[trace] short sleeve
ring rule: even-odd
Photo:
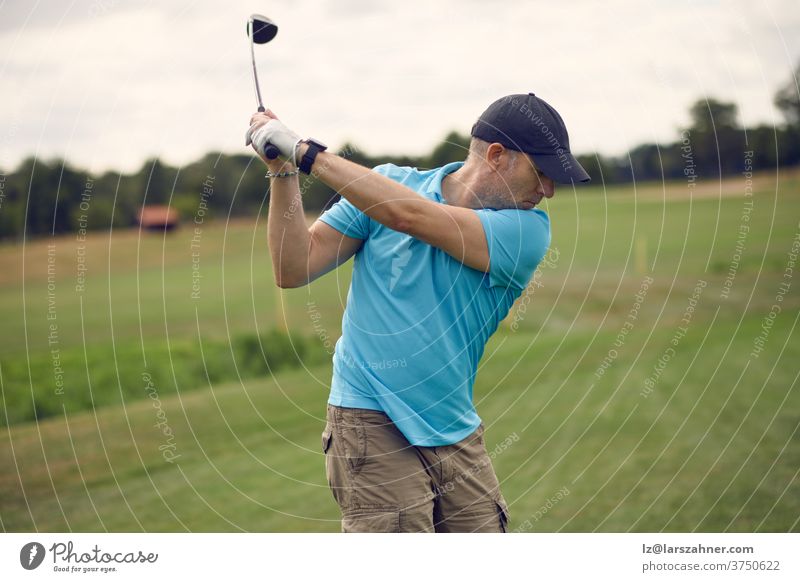
[[[342,198],[320,216],[319,220],[334,228],[347,236],[358,239],[365,240],[369,237],[369,217],[344,198]]]
[[[319,220],[348,236],[363,240],[369,239],[370,229],[370,218],[346,199],[341,197],[335,204],[320,216]],[[383,164],[373,168],[372,171],[399,181],[398,171],[403,169],[391,164]]]
[[[498,210],[481,209],[476,211],[482,223],[488,246],[490,262],[489,277],[490,286],[516,287],[522,289],[526,287],[539,263],[544,256],[550,243],[551,236],[549,219],[546,213],[538,209],[526,210],[518,210],[514,209]]]

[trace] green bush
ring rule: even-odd
[[[3,397],[0,401],[4,410],[0,411],[0,426],[19,423],[68,413],[89,410],[96,407],[136,400],[148,397],[147,385],[151,382],[161,397],[168,394],[206,388],[211,384],[273,375],[281,370],[322,363],[331,357],[312,339],[271,330],[259,335],[249,334],[234,337],[231,343],[223,341],[204,341],[202,347],[196,342],[147,343],[143,357],[140,343],[136,342],[113,349],[109,346],[95,346],[88,349],[62,350],[60,362],[65,382],[62,394],[57,394],[53,373],[53,365],[50,354],[35,355],[27,362],[23,360],[0,361],[3,378]]]
[[[242,376],[253,377],[272,374],[282,369],[298,367],[303,363],[304,357],[308,351],[309,342],[301,336],[288,335],[275,329],[260,336],[256,335],[245,335],[236,339],[234,345]]]

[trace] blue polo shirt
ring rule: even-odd
[[[442,446],[455,443],[475,432],[481,422],[471,398],[477,368],[486,343],[528,283],[551,241],[548,215],[540,210],[475,210],[482,223],[490,254],[490,271],[486,273],[467,267],[440,249],[378,223],[343,198],[322,215],[319,219],[347,236],[365,240],[355,257],[340,339],[336,343],[329,403],[337,406],[380,410],[386,413],[413,446]],[[372,170],[403,184],[434,202],[446,204],[440,191],[443,177],[464,165],[461,161],[428,171],[386,164]]]

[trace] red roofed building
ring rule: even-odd
[[[178,226],[180,217],[177,210],[168,206],[162,205],[150,205],[142,207],[138,216],[138,221],[142,229],[163,231],[166,230],[172,230]]]

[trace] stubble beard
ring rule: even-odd
[[[511,190],[510,185],[498,178],[495,183],[489,184],[480,192],[475,195],[479,207],[498,210],[507,209],[517,209],[518,205]]]

